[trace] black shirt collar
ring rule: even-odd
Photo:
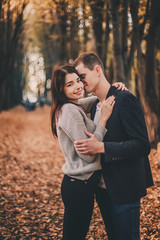
[[[118,91],[117,88],[111,85],[111,86],[107,94],[106,99],[111,96],[114,95],[116,95],[117,91]]]
[[[109,96],[116,95],[117,91],[118,91],[115,87],[111,85],[111,86],[107,94],[106,98],[106,100]],[[93,120],[96,109],[97,103],[98,105],[99,100],[97,99],[95,103],[93,105],[91,113],[91,119]]]

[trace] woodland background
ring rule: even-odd
[[[50,134],[49,110],[51,102],[50,89],[52,72],[57,66],[67,63],[71,64],[76,57],[83,51],[96,51],[104,63],[106,76],[110,83],[117,81],[123,81],[131,92],[138,97],[142,105],[147,125],[152,150],[150,156],[155,185],[149,190],[149,194],[143,201],[141,223],[141,239],[160,239],[158,233],[160,226],[158,215],[159,201],[160,150],[159,146],[160,138],[160,6],[159,0],[25,0],[0,0],[0,164],[1,168],[0,175],[2,177],[0,197],[0,239],[60,239],[62,232],[63,206],[60,197],[60,183],[62,178],[61,167],[64,160],[57,141]],[[88,239],[105,239],[104,227],[98,210],[96,206]],[[43,106],[31,112],[37,106]]]
[[[66,63],[71,63],[77,57],[80,52],[87,51],[96,51],[101,58],[104,64],[107,78],[110,82],[121,81],[140,99],[144,111],[149,134],[150,142],[155,144],[159,141],[160,135],[160,13],[160,1],[154,0],[84,0],[47,0],[43,1],[33,0],[0,0],[0,110],[5,110],[13,107],[21,103],[24,94],[30,92],[35,92],[38,98],[43,98],[47,101],[49,95],[50,85],[50,80],[55,66]]]

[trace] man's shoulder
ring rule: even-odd
[[[117,91],[116,95],[115,93],[117,105],[118,106],[121,108],[119,109],[124,108],[133,108],[132,110],[138,107],[139,108],[141,108],[141,106],[140,102],[135,95],[128,91]]]
[[[131,92],[127,91],[118,90],[116,87],[112,86],[111,87],[109,91],[108,96],[114,95],[116,98],[120,99],[124,99],[128,97],[136,98]]]
[[[127,96],[134,95],[129,91],[125,91],[117,90],[115,94],[117,97],[123,98]]]
[[[131,92],[127,91],[123,91],[119,90],[114,94],[116,98],[122,101],[123,101],[129,98],[129,99],[138,100],[135,95],[134,96]]]

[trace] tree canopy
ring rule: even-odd
[[[140,100],[144,111],[149,134],[150,141],[156,143],[160,137],[160,49],[160,2],[155,0],[78,0],[47,0],[43,1],[33,0],[1,0],[0,5],[0,108],[2,111],[21,103],[24,90],[31,89],[31,84],[26,85],[28,81],[37,81],[36,87],[38,97],[42,96],[47,98],[49,94],[50,81],[52,73],[56,66],[61,64],[70,63],[83,51],[94,51],[98,53],[104,64],[106,76],[110,83],[117,81],[123,81],[129,88]],[[30,58],[33,53],[37,54],[37,63],[31,61]],[[43,63],[40,70],[36,67],[43,57]],[[34,75],[41,70],[43,78]],[[32,71],[32,77],[28,74]]]

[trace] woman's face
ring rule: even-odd
[[[67,98],[71,100],[72,102],[77,103],[78,103],[78,99],[81,99],[83,97],[84,91],[84,87],[82,82],[78,75],[75,73],[68,73],[65,78],[65,81],[64,92]]]

